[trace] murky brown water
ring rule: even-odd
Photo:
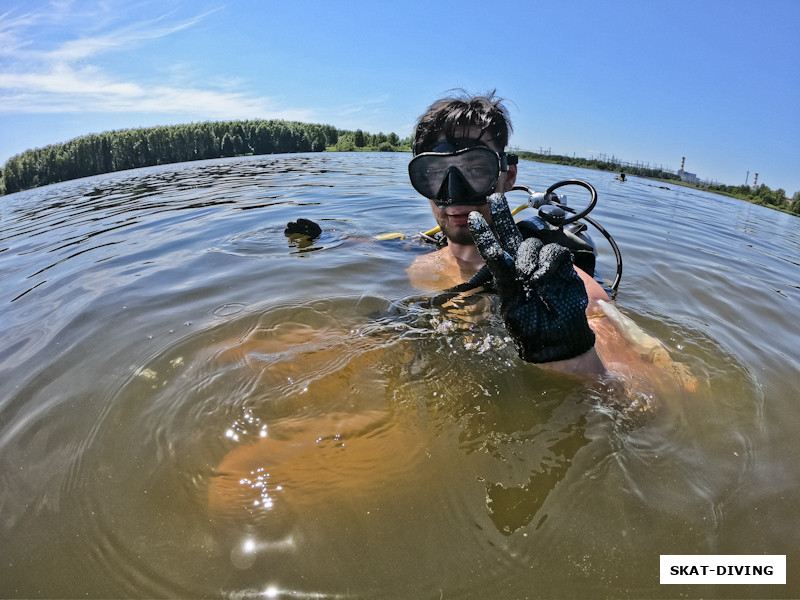
[[[602,389],[520,363],[496,319],[474,321],[420,307],[404,270],[427,247],[415,241],[364,242],[359,239],[393,231],[413,233],[433,226],[428,207],[406,182],[407,155],[326,154],[256,157],[160,167],[76,181],[0,198],[0,597],[143,597],[168,596],[417,598],[628,597],[797,597],[800,584],[792,569],[799,552],[800,473],[797,400],[800,287],[800,220],[759,207],[680,187],[667,190],[645,180],[614,181],[614,175],[532,163],[521,164],[519,181],[540,190],[557,181],[578,176],[596,185],[601,200],[593,216],[612,233],[622,249],[626,268],[616,303],[646,332],[659,338],[699,378],[695,393],[662,394],[651,417],[637,420],[610,404]],[[761,554],[787,554],[787,586],[659,586],[660,554]],[[282,235],[286,221],[302,216],[320,221],[326,233],[309,247]],[[613,279],[613,258],[599,235],[593,235],[601,251],[600,277]]]

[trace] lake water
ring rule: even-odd
[[[667,347],[699,380],[695,391],[655,397],[652,415],[636,420],[607,400],[600,388],[519,362],[496,318],[462,319],[423,307],[404,271],[415,257],[432,249],[412,236],[434,225],[428,205],[407,183],[406,154],[342,153],[250,157],[155,167],[73,181],[0,198],[0,597],[533,598],[799,597],[800,582],[793,567],[800,555],[800,411],[798,407],[800,328],[800,219],[725,197],[635,178],[619,183],[612,174],[529,162],[520,164],[518,181],[541,191],[556,181],[578,177],[596,185],[600,202],[592,215],[616,238],[626,265],[616,301],[621,311]],[[658,579],[661,554],[786,554],[789,573],[786,586],[661,586]],[[299,216],[317,220],[325,233],[311,245],[283,236],[285,223]],[[614,256],[597,233],[600,280],[614,279]],[[409,235],[405,240],[375,242],[368,239],[395,230]]]

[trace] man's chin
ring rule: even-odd
[[[460,226],[458,227],[449,227],[445,230],[445,234],[449,242],[461,245],[474,245],[474,240],[467,226]]]

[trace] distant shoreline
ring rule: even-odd
[[[332,126],[280,120],[247,120],[198,123],[111,131],[83,136],[61,143],[26,151],[9,159],[0,170],[0,196],[73,179],[143,167],[215,158],[283,153],[352,151],[411,152],[412,137],[401,138],[394,132],[373,134],[360,130],[341,130]],[[773,190],[763,184],[754,189],[748,186],[700,185],[682,181],[678,175],[669,171],[602,160],[520,151],[513,151],[523,160],[619,173],[717,193],[796,215],[800,214],[800,191],[789,199],[783,189]]]
[[[625,166],[614,162],[546,154],[540,154],[523,151],[515,151],[521,159],[536,162],[572,166],[613,173],[624,173],[628,177],[638,177],[668,184],[706,191],[764,206],[789,214],[800,215],[800,191],[795,193],[793,198],[789,199],[783,189],[773,190],[763,184],[755,189],[749,186],[704,185],[687,182],[682,180],[676,175],[662,170]]]

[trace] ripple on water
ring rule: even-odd
[[[598,218],[623,247],[627,269],[618,299],[624,313],[665,345],[698,378],[696,392],[661,395],[645,418],[624,410],[607,389],[520,364],[497,318],[442,312],[412,294],[403,269],[426,248],[410,242],[378,244],[362,241],[388,231],[425,230],[431,221],[427,202],[417,202],[407,183],[407,157],[323,155],[250,158],[156,168],[73,182],[6,198],[0,235],[4,346],[0,351],[0,520],[3,542],[0,580],[17,595],[176,596],[459,596],[594,596],[600,583],[608,595],[654,595],[652,572],[640,566],[661,550],[699,553],[769,547],[770,540],[790,538],[768,509],[754,526],[754,498],[766,507],[777,485],[791,516],[793,469],[779,458],[794,447],[795,413],[790,407],[795,324],[798,237],[791,224],[740,204],[627,183],[624,194],[608,174],[576,172],[599,185]],[[576,175],[574,169],[520,164],[520,177],[539,188]],[[326,224],[324,236],[312,242],[283,236],[286,221],[304,216]],[[600,271],[613,269],[607,250],[601,250]]]

